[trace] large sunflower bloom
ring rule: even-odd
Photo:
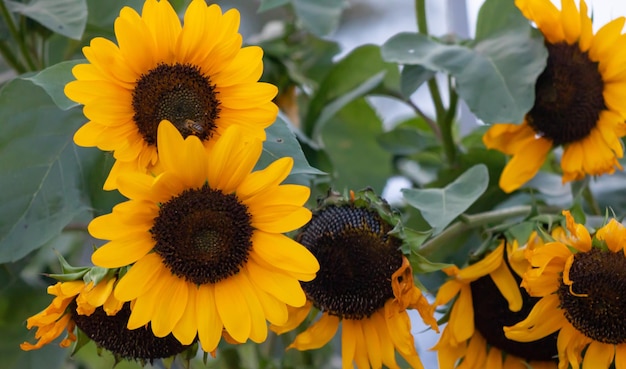
[[[407,309],[416,309],[427,324],[438,330],[433,314],[435,310],[414,284],[412,270],[408,261],[399,250],[402,241],[389,233],[393,227],[382,218],[375,210],[339,201],[333,205],[326,204],[300,232],[298,238],[320,261],[320,270],[315,280],[302,284],[309,301],[302,309],[290,309],[290,319],[285,325],[272,327],[278,334],[290,331],[299,326],[315,307],[315,314],[319,319],[296,337],[288,349],[309,350],[321,348],[333,338],[341,325],[342,365],[344,369],[353,368],[353,361],[359,369],[388,367],[399,368],[395,358],[396,351],[414,368],[424,368],[416,351]]]
[[[125,169],[147,170],[158,164],[156,129],[162,120],[170,120],[184,136],[196,135],[209,147],[230,125],[240,125],[241,133],[264,139],[264,129],[274,122],[278,109],[271,101],[278,89],[270,84],[258,82],[263,70],[262,49],[256,46],[242,47],[242,38],[238,31],[240,16],[236,8],[223,13],[218,5],[207,5],[204,0],[193,0],[185,12],[183,26],[169,1],[146,0],[141,15],[129,7],[124,7],[115,22],[115,33],[118,45],[101,37],[93,39],[83,52],[89,63],[75,66],[72,72],[77,79],[67,84],[65,92],[69,98],[84,105],[83,111],[89,121],[76,132],[74,139],[77,145],[112,151],[117,160],[105,185],[105,189],[116,189],[115,178]]]
[[[67,347],[77,339],[74,333],[76,324],[72,316],[80,315],[89,316],[95,312],[96,308],[101,307],[109,315],[115,315],[122,307],[122,303],[113,296],[112,291],[116,278],[111,278],[96,284],[90,282],[86,284],[83,280],[60,282],[48,287],[47,291],[51,295],[55,296],[50,305],[40,312],[27,319],[27,329],[37,328],[35,338],[39,341],[35,344],[24,342],[20,346],[22,350],[28,351],[40,348],[56,339],[66,330],[67,335],[60,343],[60,347]]]
[[[445,305],[456,297],[451,307],[449,318],[439,341],[433,348],[437,351],[440,369],[462,368],[467,369],[524,369],[530,366],[535,369],[543,369],[556,368],[556,363],[552,358],[556,353],[555,336],[529,343],[521,343],[507,340],[502,331],[503,326],[512,324],[523,319],[537,299],[532,299],[519,288],[519,276],[528,266],[523,253],[541,245],[541,239],[534,233],[525,247],[519,249],[517,241],[511,243],[502,241],[499,246],[478,262],[461,269],[455,266],[443,270],[452,278],[441,286],[436,296],[435,305]]]
[[[563,183],[581,179],[587,175],[613,174],[616,168],[623,169],[617,160],[623,156],[623,148],[619,137],[626,135],[626,61],[626,37],[620,34],[625,23],[623,16],[603,26],[594,36],[585,0],[580,0],[580,12],[576,7],[574,0],[562,0],[561,12],[548,0],[516,0],[515,4],[527,18],[535,23],[544,36],[548,54],[547,66],[537,80],[534,106],[526,115],[522,124],[495,124],[484,135],[483,140],[486,146],[512,156],[503,171],[500,180],[500,187],[507,192],[512,192],[534,177],[553,148],[562,145],[564,150],[561,161]]]
[[[262,152],[262,140],[242,141],[240,128],[234,126],[225,131],[210,149],[205,148],[197,137],[189,136],[185,140],[171,122],[165,121],[159,126],[158,142],[163,172],[156,177],[141,173],[126,173],[119,178],[119,191],[131,200],[115,206],[112,213],[94,219],[87,228],[94,237],[110,241],[95,251],[92,257],[94,264],[106,267],[118,267],[133,264],[116,286],[115,296],[122,301],[135,300],[128,324],[129,330],[141,327],[150,322],[155,336],[162,337],[172,333],[182,344],[189,344],[198,336],[204,350],[211,353],[216,349],[224,330],[234,341],[244,342],[249,338],[256,343],[264,341],[267,334],[267,321],[281,325],[287,321],[287,306],[304,306],[306,298],[299,282],[313,279],[319,267],[318,262],[306,248],[282,234],[300,227],[310,220],[311,212],[302,206],[309,198],[310,188],[298,185],[280,184],[290,172],[294,161],[290,158],[278,159],[263,170],[252,172]]]
[[[626,255],[626,229],[614,219],[597,231],[593,240],[585,226],[576,223],[568,211],[563,211],[567,221],[567,238],[547,243],[530,254],[531,269],[524,274],[523,285],[530,295],[541,298],[525,320],[504,329],[508,338],[523,342],[536,340],[558,331],[558,342],[559,369],[570,367],[588,369],[607,369],[613,361],[616,369],[626,368],[626,321],[623,316],[626,309]]]

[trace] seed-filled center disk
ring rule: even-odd
[[[215,283],[237,273],[247,260],[252,246],[251,240],[253,229],[251,225],[251,217],[246,206],[240,202],[234,194],[225,194],[218,190],[212,189],[206,185],[198,189],[189,189],[161,205],[159,213],[150,232],[156,242],[154,249],[162,258],[173,274],[196,284]]]
[[[535,89],[535,104],[526,117],[527,123],[539,134],[553,141],[556,145],[574,142],[585,138],[597,124],[601,111],[606,109],[603,95],[604,83],[598,68],[598,63],[590,60],[587,52],[582,52],[577,43],[570,45],[564,42],[555,44],[546,44],[549,54],[546,68],[538,78]]]
[[[314,254],[320,263],[320,269],[315,279],[310,282],[303,282],[302,286],[307,295],[319,309],[333,315],[350,319],[360,319],[368,317],[383,306],[388,299],[393,298],[393,292],[391,286],[391,276],[402,265],[401,241],[387,233],[393,228],[375,212],[366,209],[346,205],[346,206],[330,206],[316,213],[310,222],[299,234],[298,240]]]
[[[71,304],[72,318],[78,327],[92,340],[100,347],[104,348],[118,357],[134,360],[151,360],[165,358],[181,353],[189,346],[184,346],[171,334],[161,338],[155,337],[150,326],[143,327],[132,330],[127,329],[127,325],[131,312],[130,304],[128,301],[115,316],[108,316],[102,307],[97,307],[94,313],[88,316],[76,314],[76,303]]]
[[[558,293],[562,308],[568,321],[579,331],[588,337],[596,341],[608,344],[621,344],[626,343],[626,320],[624,316],[626,309],[626,259],[623,252],[602,251],[593,247],[590,252],[581,252],[574,255],[574,260],[569,271],[569,279],[573,282],[572,286],[561,283]]]
[[[174,124],[184,137],[191,135],[196,135],[202,140],[208,139],[213,135],[220,110],[220,104],[215,87],[208,76],[204,75],[197,66],[177,63],[173,65],[162,64],[142,75],[137,82],[132,95],[132,104],[134,112],[133,119],[140,133],[148,145],[155,145],[158,125],[163,120],[168,120]]]

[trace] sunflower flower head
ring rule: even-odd
[[[504,336],[503,327],[519,322],[525,318],[538,299],[530,297],[520,286],[520,276],[529,266],[523,256],[526,252],[542,245],[543,242],[534,231],[524,247],[518,247],[518,241],[500,241],[498,246],[479,261],[461,269],[455,266],[443,269],[450,278],[440,288],[436,296],[435,305],[442,306],[452,302],[448,314],[448,321],[437,344],[432,349],[437,351],[440,369],[467,368],[473,369],[524,368],[530,367],[538,369],[556,368],[556,362],[553,358],[557,352],[555,335],[525,343],[509,340]]]
[[[562,237],[534,250],[528,257],[532,267],[523,276],[523,284],[531,296],[541,298],[523,321],[505,329],[506,336],[510,339],[524,342],[536,340],[554,334],[558,335],[558,344],[559,369],[583,367],[605,369],[614,364],[617,369],[626,366],[626,325],[623,316],[626,305],[626,279],[624,271],[626,267],[626,228],[613,218],[592,236],[584,225],[575,222],[569,211],[564,211],[567,227]]]
[[[107,315],[116,315],[123,305],[112,294],[113,287],[117,280],[115,272],[100,268],[78,267],[71,267],[71,273],[53,274],[48,276],[58,280],[56,284],[49,286],[47,290],[48,294],[55,296],[48,307],[27,319],[27,329],[37,328],[35,338],[39,341],[35,344],[24,342],[20,346],[23,350],[28,351],[40,348],[50,343],[66,331],[67,335],[60,343],[60,347],[68,347],[77,339],[74,331],[76,324],[74,317],[79,316],[89,317],[98,309],[105,311]],[[60,256],[63,267],[69,266]]]
[[[437,325],[433,315],[434,309],[414,284],[411,266],[401,250],[403,240],[391,232],[398,227],[399,216],[390,209],[388,204],[371,190],[343,195],[333,192],[320,201],[311,221],[299,231],[297,240],[309,249],[319,260],[320,270],[314,280],[301,283],[309,302],[305,307],[300,309],[291,309],[289,322],[282,326],[273,325],[273,329],[278,333],[284,333],[297,327],[309,314],[313,307],[322,314],[319,319],[298,336],[288,348],[307,350],[320,348],[333,339],[341,323],[342,368],[352,368],[354,361],[359,368],[381,368],[383,364],[390,368],[399,368],[395,358],[396,351],[414,368],[423,368],[420,359],[416,351],[407,309],[416,309],[427,324],[437,331]]]
[[[108,241],[94,252],[91,259],[96,265],[112,268],[132,265],[116,286],[114,294],[120,301],[133,301],[127,327],[132,330],[150,324],[155,337],[164,337],[171,334],[184,345],[191,344],[198,337],[204,351],[213,353],[223,335],[235,342],[243,343],[249,339],[258,343],[267,339],[267,323],[284,324],[288,317],[288,306],[299,307],[305,305],[306,297],[299,282],[312,280],[319,268],[317,260],[307,249],[284,234],[300,227],[310,220],[311,212],[303,207],[310,194],[309,187],[280,183],[290,174],[294,159],[287,157],[278,159],[264,169],[253,171],[262,151],[262,141],[256,137],[245,141],[238,126],[229,127],[208,149],[195,134],[184,138],[174,124],[164,120],[159,127],[158,142],[163,171],[157,177],[137,172],[120,175],[119,189],[129,200],[117,205],[112,212],[94,219],[87,228],[93,236]]]
[[[562,0],[560,12],[549,0],[515,0],[516,4],[526,18],[535,23],[543,35],[548,53],[547,65],[536,81],[534,105],[526,115],[522,124],[495,124],[482,136],[486,146],[512,156],[503,171],[500,180],[500,187],[507,192],[512,192],[534,177],[553,148],[563,146],[563,154],[561,159],[562,183],[581,179],[588,175],[612,174],[617,169],[623,169],[617,160],[624,155],[620,138],[626,134],[626,55],[620,51],[626,48],[626,37],[621,34],[625,19],[621,16],[605,25],[594,35],[592,29],[592,23],[584,0],[580,0],[580,10],[576,8],[574,0]]]
[[[275,120],[278,110],[272,100],[278,89],[270,84],[258,82],[263,70],[262,49],[256,46],[242,47],[242,38],[238,31],[240,16],[235,8],[223,13],[218,5],[207,5],[204,0],[193,0],[185,11],[183,25],[169,1],[146,0],[141,15],[129,7],[124,7],[115,22],[116,43],[100,37],[95,38],[82,50],[89,63],[76,65],[72,71],[76,79],[65,86],[65,93],[70,99],[84,105],[83,111],[89,121],[74,134],[74,141],[80,146],[95,147],[112,152],[116,161],[105,184],[105,189],[116,189],[116,177],[125,170],[149,171],[158,165],[157,140],[157,128],[162,120],[169,120],[184,137],[191,135],[198,137],[205,146],[212,146],[230,125],[240,126],[240,134],[265,139],[265,129]]]

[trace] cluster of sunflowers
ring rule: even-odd
[[[342,194],[330,191],[311,212],[306,206],[311,190],[304,185],[283,183],[293,168],[293,158],[281,157],[263,169],[257,169],[267,129],[277,119],[276,86],[258,81],[263,71],[262,50],[256,46],[242,47],[238,12],[193,0],[185,12],[183,24],[168,1],[147,0],[141,14],[125,7],[115,22],[116,43],[97,37],[83,51],[88,61],[73,68],[75,79],[64,88],[68,97],[84,106],[84,114],[89,120],[73,137],[78,145],[112,151],[116,160],[103,188],[118,191],[128,198],[108,214],[93,219],[87,228],[94,238],[107,241],[92,253],[93,267],[72,267],[63,261],[63,273],[50,276],[59,281],[47,290],[54,298],[49,307],[26,321],[29,329],[37,326],[36,344],[22,343],[22,350],[38,349],[68,332],[60,344],[66,348],[76,340],[76,327],[96,344],[121,358],[147,361],[184,354],[194,356],[199,345],[206,354],[217,355],[222,337],[227,344],[265,341],[269,335],[300,330],[288,349],[317,350],[332,340],[341,326],[342,368],[400,368],[398,353],[411,368],[424,368],[417,352],[408,310],[414,309],[434,332],[446,322],[435,349],[441,369],[466,368],[626,368],[626,228],[613,218],[593,231],[576,222],[569,210],[544,222],[523,236],[505,231],[464,266],[429,264],[448,276],[430,303],[411,265],[417,256],[399,214],[370,189]],[[549,55],[546,68],[537,81],[535,104],[522,125],[496,123],[482,137],[486,146],[513,156],[502,173],[500,184],[506,193],[518,189],[538,172],[550,150],[562,146],[563,182],[614,172],[624,152],[620,138],[626,135],[626,46],[623,18],[610,22],[594,35],[585,2],[563,1],[561,11],[545,0],[516,0],[516,5],[543,33]],[[586,91],[561,108],[561,97],[573,91]],[[443,313],[439,322],[435,318],[436,307]],[[580,80],[571,71],[584,71]]]

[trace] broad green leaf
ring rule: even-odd
[[[59,63],[45,69],[32,76],[23,77],[23,79],[27,80],[44,89],[49,95],[58,107],[63,110],[67,110],[78,105],[77,103],[67,98],[64,92],[64,88],[67,83],[76,79],[74,78],[71,71],[74,66],[86,62],[85,60],[72,60]]]
[[[419,209],[422,215],[434,229],[435,234],[440,232],[458,216],[470,207],[484,192],[488,186],[489,178],[487,167],[483,164],[479,164],[469,169],[454,181],[445,187],[440,189],[402,189],[403,196],[409,205]]]
[[[259,13],[278,7],[283,6],[290,3],[290,0],[261,0],[261,2],[258,9],[258,13]]]
[[[351,53],[335,64],[332,70],[326,75],[312,99],[303,121],[302,129],[307,136],[314,137],[314,133],[322,128],[317,125],[323,125],[334,111],[366,93],[378,86],[382,82],[387,88],[392,88],[399,84],[399,73],[396,65],[389,63],[385,63],[382,59],[379,46],[374,45],[365,45],[355,49]],[[336,100],[340,101],[335,105],[329,105]]]
[[[286,181],[301,183],[303,176],[320,175],[324,175],[325,173],[315,168],[310,166],[295,135],[289,127],[285,119],[280,114],[274,123],[266,129],[266,140],[263,145],[263,153],[256,166],[257,170],[265,168],[271,163],[282,157],[292,157],[294,161],[294,165],[290,176]]]
[[[426,147],[433,145],[432,137],[428,137],[420,133],[420,131],[414,128],[406,127],[397,127],[392,130],[383,133],[377,137],[378,143],[387,151],[393,154],[402,156],[409,155],[422,151]]]
[[[88,209],[81,194],[81,157],[83,151],[75,146],[72,140],[73,133],[84,120],[78,109],[63,111],[59,110],[49,97],[42,89],[27,81],[17,79],[4,86],[0,93],[0,120],[3,124],[0,139],[0,189],[0,263],[18,260],[56,236],[74,218]]]
[[[376,138],[382,131],[382,122],[373,109],[363,98],[359,98],[346,106],[324,126],[321,133],[327,155],[329,156],[333,166],[332,186],[338,190],[349,189],[357,190],[369,186],[373,188],[376,193],[381,193],[391,173],[391,155],[383,150],[377,143]]]
[[[521,32],[517,31],[498,35],[481,41],[472,48],[464,46],[443,44],[425,35],[413,33],[401,33],[391,38],[382,46],[382,53],[385,60],[405,64],[420,65],[425,68],[451,74],[454,78],[458,93],[477,117],[488,123],[508,122],[521,123],[525,115],[534,105],[534,89],[536,80],[545,67],[547,58],[547,53],[542,39],[530,37],[530,32]]]
[[[339,24],[340,17],[343,9],[346,5],[344,0],[291,0],[296,14],[306,29],[317,36],[324,36],[329,34],[335,30]]]
[[[418,65],[405,65],[402,70],[401,75],[401,92],[403,96],[407,98],[411,96],[423,83],[427,81],[435,75],[434,71],[427,69],[422,66]]]
[[[109,33],[113,34],[113,22],[119,15],[121,9],[126,6],[130,7],[141,13],[142,8],[145,1],[141,0],[109,0],[105,1],[99,0],[87,0],[88,12],[88,24],[92,27],[98,28]]]
[[[86,0],[32,0],[27,3],[23,3],[9,0],[4,0],[9,11],[20,14],[26,17],[33,19],[52,31],[58,33],[75,40],[80,40],[83,34],[87,20],[87,5]]]
[[[506,32],[517,28],[521,32],[528,32],[529,20],[525,18],[516,6],[514,0],[486,0],[481,7],[479,11],[476,23],[476,34],[475,39],[478,41],[488,38],[502,32]]]

